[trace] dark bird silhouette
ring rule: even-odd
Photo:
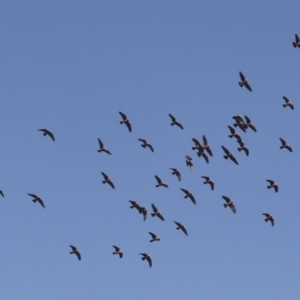
[[[70,254],[75,254],[77,256],[78,260],[81,260],[81,255],[78,249],[74,246],[70,245],[71,249],[72,247],[72,252],[71,250]]]
[[[273,216],[267,213],[263,213],[262,215],[263,215],[267,218],[264,219],[266,223],[267,222],[270,221],[273,227],[274,225],[274,220]]]
[[[120,248],[116,246],[113,245],[114,249],[115,247],[115,252],[114,252],[111,254],[118,255],[119,255],[120,259],[121,258],[123,257],[123,253],[124,252],[120,251]]]
[[[236,209],[234,205],[234,203],[235,202],[231,201],[231,199],[225,196],[222,196],[222,197],[226,202],[227,203],[223,204],[225,208],[228,206],[230,207],[233,213],[236,213]]]
[[[193,166],[192,157],[191,157],[187,155],[186,156],[186,164],[189,168],[191,171],[193,168]]]
[[[103,184],[108,183],[114,190],[115,188],[115,187],[113,183],[107,175],[103,172],[100,173],[103,175],[104,179],[104,181],[102,181]]]
[[[104,147],[104,145],[100,139],[98,137],[98,141],[100,149],[96,151],[100,153],[101,152],[105,152],[110,155],[111,155],[111,152]]]
[[[150,242],[159,241],[160,241],[160,237],[159,239],[154,233],[150,232],[148,233],[151,235],[152,239],[151,238]]]
[[[155,177],[157,181],[158,185],[157,183],[156,187],[163,186],[167,188],[168,188],[168,185],[163,182],[162,181],[156,174]]]
[[[241,87],[245,86],[249,91],[253,91],[252,90],[248,82],[245,77],[242,73],[243,72],[239,72],[240,77],[241,81],[239,83],[240,87]]]
[[[151,213],[152,217],[158,216],[156,217],[160,218],[163,222],[164,221],[164,217],[162,215],[160,211],[158,211],[158,210],[154,204],[151,204],[153,211],[153,213]]]
[[[211,146],[209,145],[206,137],[205,136],[205,135],[202,136],[203,140],[203,149],[207,151],[207,153],[211,156],[213,156],[212,149],[211,151]]]
[[[281,138],[280,139],[282,146],[280,146],[280,150],[281,149],[285,148],[291,152],[292,152],[292,148],[286,143],[286,141]]]
[[[198,156],[199,157],[203,157],[205,159],[206,163],[209,163],[209,161],[208,157],[205,152],[204,148],[200,149],[199,148],[197,154]]]
[[[296,33],[295,36],[295,42],[293,42],[294,49],[295,48],[297,47],[300,48],[300,40],[298,35]]]
[[[0,190],[0,194],[3,198],[4,196],[4,194],[2,190]]]
[[[131,209],[136,208],[139,212],[140,205],[136,202],[132,200],[129,200],[129,201],[132,205],[130,207]]]
[[[45,206],[43,200],[38,196],[34,194],[26,193],[30,196],[33,197],[32,201],[34,202],[38,202],[41,206],[45,208]]]
[[[193,143],[194,141],[195,146],[191,148],[193,149],[191,150],[199,150],[197,151],[202,150],[203,150],[203,147],[197,139],[193,138],[192,139]]]
[[[180,171],[175,168],[170,168],[172,171],[172,175],[176,175],[178,179],[178,181],[181,181],[181,175]]]
[[[186,198],[184,199],[190,198],[193,203],[196,204],[196,201],[193,195],[193,193],[188,191],[188,190],[181,188],[180,188],[185,194],[184,198]]]
[[[140,259],[145,260],[147,260],[149,264],[150,267],[152,267],[152,261],[151,256],[146,253],[140,253],[140,255],[144,256]]]
[[[54,141],[55,141],[55,138],[53,134],[50,130],[46,129],[38,129],[38,131],[42,131],[43,132],[43,136],[49,135],[50,138]]]
[[[120,112],[119,113],[121,116],[123,120],[124,121],[120,121],[120,125],[121,124],[125,123],[130,133],[131,131],[132,133],[132,127],[130,121],[124,113]]]
[[[137,139],[143,143],[143,144],[140,145],[144,148],[149,147],[152,152],[154,152],[153,146],[144,139]]]
[[[249,150],[247,146],[241,141],[238,141],[238,142],[240,146],[240,147],[237,148],[239,152],[243,150],[245,152],[248,157],[249,155]]]
[[[189,236],[188,235],[187,231],[184,225],[178,222],[174,221],[174,222],[177,226],[176,230],[177,228],[177,230],[181,229],[185,234],[185,235]]]
[[[250,128],[255,132],[257,132],[256,128],[248,117],[245,115],[246,122],[246,126]]]
[[[173,122],[169,125],[173,126],[176,125],[182,129],[183,129],[183,127],[181,123],[177,121],[175,117],[173,115],[169,114],[170,117],[172,121]]]
[[[267,180],[265,181],[269,182],[270,185],[266,187],[269,189],[272,188],[274,188],[274,189],[277,194],[279,188],[277,184],[272,180]]]
[[[243,132],[246,132],[247,126],[244,121],[240,115],[236,115],[232,117],[235,121],[236,123],[233,124],[235,128],[236,127],[238,126]]]
[[[205,184],[209,184],[211,186],[211,190],[214,190],[214,182],[209,178],[211,177],[203,176],[201,177],[203,178],[207,181],[203,182]]]
[[[294,106],[287,97],[283,96],[284,101],[285,99],[285,104],[283,104],[283,107],[287,107],[288,106],[293,110],[294,110]]]
[[[140,214],[143,214],[143,220],[145,221],[147,218],[147,214],[148,210],[144,207],[139,207],[139,210]]]
[[[241,137],[240,137],[239,133],[237,133],[233,127],[229,126],[228,127],[231,133],[229,136],[230,138],[234,137],[238,140],[236,141],[241,141]]]
[[[236,159],[233,155],[228,149],[223,146],[221,146],[223,150],[226,154],[224,157],[226,160],[229,158],[236,164],[238,165],[238,163]]]

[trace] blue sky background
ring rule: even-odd
[[[188,1],[0,1],[0,67],[1,95],[0,126],[1,145],[0,166],[0,187],[6,196],[0,202],[0,263],[1,299],[135,299],[274,299],[300,299],[299,190],[299,72],[300,50],[292,47],[295,32],[300,34],[299,19],[300,1]],[[249,158],[237,151],[237,141],[228,138],[231,117],[237,114],[249,116],[257,128],[257,134],[249,130],[241,135],[250,152]],[[200,139],[205,134],[215,154],[208,165],[192,151],[192,138]],[[135,200],[150,210],[152,202],[163,212],[166,222],[150,216],[144,223],[140,214],[129,208],[129,199]],[[253,88],[252,93],[238,86],[239,71],[243,72]],[[224,159],[221,144],[232,151],[239,162],[238,166]],[[223,207],[223,194],[235,201],[237,215]],[[119,110],[130,118],[133,129],[131,134],[120,122]],[[180,187],[193,191],[198,205],[184,199]],[[32,202],[27,193],[39,194],[44,201],[46,209]],[[152,269],[139,258],[141,252],[148,252],[154,261]],[[77,246],[82,255],[82,262],[69,254],[69,244]],[[102,184],[102,172],[107,173],[115,184],[116,190]],[[202,175],[210,176],[216,182],[214,191],[202,183]],[[266,179],[274,179],[279,186],[278,194],[266,188]],[[146,138],[153,146],[156,152],[141,148],[138,138]],[[184,125],[184,130],[170,126],[169,112]],[[38,132],[38,128],[48,128],[55,134],[56,142]],[[293,153],[279,149],[281,136],[293,147]],[[174,219],[186,225],[189,236],[175,230]],[[99,137],[113,154],[97,153]],[[169,185],[169,189],[155,187],[155,173]],[[286,96],[295,104],[295,110],[284,109],[282,96]],[[271,213],[275,219],[275,228],[263,220],[263,212]],[[194,157],[194,170],[190,171],[185,164],[185,154]],[[123,260],[113,255],[112,245],[118,245],[124,252]],[[182,174],[182,181],[171,175],[170,167],[178,168]],[[150,243],[149,230],[162,238],[159,243]]]

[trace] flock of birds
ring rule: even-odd
[[[257,130],[249,117],[245,115],[244,118],[238,114],[232,117],[234,120],[233,126],[228,126],[230,133],[228,138],[235,138],[239,146],[238,151],[244,151],[247,157],[249,154],[249,150],[242,140],[241,135],[235,130],[236,126],[244,132],[249,128],[256,133]],[[196,151],[199,158],[203,157],[207,164],[209,161],[209,157],[213,157],[213,153],[205,135],[202,135],[202,144],[195,138],[191,138],[195,145],[191,148]],[[136,201],[129,200],[131,209],[135,208],[139,214],[143,215],[143,220],[147,220],[148,208],[139,205]],[[239,73],[240,79],[239,86],[244,87],[252,93],[252,89],[248,81],[241,71]],[[226,155],[222,156],[227,160],[228,158],[238,166],[238,162],[234,155],[228,149],[222,145],[221,147]],[[236,214],[236,208],[233,201],[228,196],[222,196],[225,202],[224,207],[229,207]],[[162,214],[153,203],[151,204],[152,210],[151,217],[157,217],[163,221],[165,220]],[[120,112],[122,120],[119,124],[125,124],[130,132],[132,132],[132,126],[130,121],[124,113]],[[192,192],[186,189],[180,188],[183,193],[185,199],[189,198],[196,205],[196,200]],[[110,185],[115,190],[115,185],[106,173],[101,172],[103,179],[102,183]],[[32,193],[28,193],[34,203],[38,202],[45,209],[45,205],[41,197]],[[178,127],[183,130],[183,126],[173,115],[169,114],[171,121],[170,125]],[[55,142],[54,134],[49,129],[38,129],[44,136],[48,136]],[[273,188],[277,194],[279,188],[273,179],[267,179],[268,184],[267,187],[269,189]],[[181,230],[188,237],[188,231],[181,222],[174,221],[177,230]],[[111,152],[105,148],[104,143],[98,138],[99,147],[98,152],[102,152],[111,155]],[[137,139],[142,143],[141,147],[150,149],[154,153],[153,147],[146,139]],[[265,222],[270,222],[273,227],[275,223],[274,218],[270,213],[262,213],[265,217]],[[202,183],[210,185],[211,190],[214,190],[214,183],[210,177],[206,176],[201,176],[205,181]],[[142,260],[147,260],[151,268],[152,266],[152,257],[147,253],[140,253]],[[286,149],[290,152],[292,152],[291,146],[287,144],[284,139],[279,138],[281,144],[280,149]],[[294,106],[287,97],[283,96],[284,103],[283,108],[289,107],[294,111]],[[75,254],[80,261],[81,259],[81,253],[75,246],[70,245],[72,250],[69,254]],[[162,181],[160,177],[154,175],[157,182],[156,187],[163,187],[168,188],[168,185]],[[191,171],[193,168],[193,159],[188,154],[186,157],[186,164]],[[175,168],[170,168],[172,175],[175,175],[180,182],[181,180],[181,174],[179,170]],[[113,245],[114,250],[113,255],[117,255],[122,259],[123,253],[118,246]],[[295,33],[295,42],[292,43],[295,48],[300,48],[300,41],[299,36]],[[150,242],[160,241],[160,238],[152,232],[149,233],[151,237]],[[4,198],[4,193],[0,189],[0,195]]]

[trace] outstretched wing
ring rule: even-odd
[[[245,76],[241,73],[243,72],[239,72],[239,73],[241,80],[241,81],[245,81]]]
[[[221,146],[224,152],[228,155],[230,154],[230,151],[226,148],[223,146]]]
[[[286,141],[281,138],[280,139],[280,140],[282,144],[282,146],[285,146],[286,145]]]
[[[119,113],[124,121],[125,119],[126,121],[127,117],[124,113],[120,112]]]
[[[186,229],[183,225],[181,228],[182,230],[185,234],[186,235],[188,236],[188,234]]]
[[[230,158],[237,166],[238,164],[238,163],[236,159],[232,154],[230,157]]]
[[[225,196],[222,196],[223,199],[228,203],[231,201],[229,197]]]
[[[295,39],[296,43],[299,43],[300,40],[298,35],[296,33],[295,35]]]
[[[155,205],[153,204],[151,204],[152,208],[155,213],[158,212],[158,211]]]
[[[169,113],[170,119],[171,117],[172,122],[176,122],[176,120],[174,116],[170,114]]]
[[[180,188],[185,194],[189,194],[189,191],[185,189],[181,188]]]
[[[248,82],[245,82],[244,84],[246,88],[250,91],[252,91],[252,89]]]
[[[103,148],[104,145],[100,139],[98,137],[98,141],[100,148]]]
[[[103,175],[103,176],[105,180],[108,180],[110,178],[103,172],[100,173]]]
[[[231,203],[230,207],[233,213],[236,213],[236,209],[233,203],[232,205]]]
[[[157,179],[158,184],[162,183],[161,179],[156,175],[155,174],[156,181]]]
[[[120,251],[120,248],[116,246],[113,245],[114,249],[115,247],[116,252]]]
[[[44,203],[42,199],[38,197],[37,200],[40,204],[42,206],[45,208],[45,207]]]
[[[130,122],[128,121],[125,123],[130,133],[131,131],[132,133],[132,127]]]

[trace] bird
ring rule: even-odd
[[[265,222],[266,222],[270,221],[273,227],[274,225],[274,220],[273,216],[268,213],[262,213],[262,216],[263,214],[266,218],[265,217]]]
[[[169,114],[170,117],[172,121],[173,122],[169,125],[173,126],[176,125],[182,129],[184,129],[181,123],[177,121],[175,117],[173,115]]]
[[[281,138],[280,139],[282,146],[280,146],[280,150],[281,149],[285,148],[291,152],[292,152],[292,148],[286,143],[286,141]]]
[[[151,238],[150,242],[159,241],[160,241],[160,237],[159,239],[154,233],[150,232],[148,233],[151,235],[152,239]]]
[[[140,253],[140,255],[144,256],[140,259],[145,260],[147,260],[149,264],[150,267],[152,267],[152,261],[151,256],[146,253]]]
[[[229,136],[230,138],[234,137],[238,140],[236,141],[241,141],[241,137],[240,137],[239,133],[237,133],[233,127],[229,126],[228,127],[231,133]]]
[[[174,221],[174,222],[177,226],[176,230],[177,228],[177,230],[181,229],[185,234],[185,235],[189,236],[188,235],[187,231],[184,225],[178,222]]]
[[[238,163],[236,159],[233,155],[228,149],[223,146],[221,146],[223,150],[226,154],[225,156],[224,154],[224,158],[227,160],[229,158],[236,164],[238,165]]]
[[[202,149],[198,149],[197,155],[199,156],[197,157],[201,157],[201,156],[205,159],[206,163],[209,163],[209,160],[204,149],[205,148],[200,148]]]
[[[234,127],[238,127],[237,126],[244,132],[246,132],[247,126],[244,121],[240,115],[236,115],[232,117],[235,121],[236,123],[233,124]]]
[[[241,87],[245,86],[249,91],[253,91],[252,90],[247,80],[243,74],[241,73],[243,72],[239,72],[240,77],[241,81],[239,83],[240,87]]]
[[[225,196],[222,196],[222,198],[227,202],[223,204],[225,208],[228,206],[230,207],[233,213],[236,213],[236,209],[233,201],[231,201],[231,199]]]
[[[104,179],[104,181],[102,181],[103,184],[108,183],[114,190],[115,188],[115,187],[113,183],[107,175],[103,172],[100,173],[103,175]]]
[[[295,49],[296,47],[300,48],[300,40],[298,35],[296,33],[295,36],[295,42],[292,43]]]
[[[189,168],[191,171],[193,168],[192,157],[191,157],[188,155],[186,155],[186,164]]]
[[[120,112],[119,113],[121,116],[123,120],[124,121],[120,121],[120,125],[121,124],[125,123],[130,133],[131,131],[132,133],[132,127],[130,121],[124,113]]]
[[[3,198],[4,196],[4,194],[2,190],[0,190],[0,194]]]
[[[162,215],[160,211],[158,211],[158,210],[154,204],[151,204],[153,211],[153,213],[151,213],[152,217],[158,216],[156,217],[160,218],[163,222],[164,221],[164,217]]]
[[[239,142],[238,140],[238,142],[240,146],[240,147],[237,148],[239,152],[243,150],[246,154],[248,157],[249,153],[249,150],[247,146],[240,140]]]
[[[196,204],[196,201],[193,195],[193,193],[188,191],[188,190],[181,188],[180,188],[185,194],[184,198],[186,198],[184,199],[190,198],[193,203]]]
[[[139,212],[140,205],[136,202],[132,200],[129,200],[129,201],[132,205],[130,206],[131,210],[133,208],[136,208]]]
[[[257,132],[257,130],[255,126],[253,124],[249,118],[249,116],[248,118],[245,114],[246,123],[245,123],[247,127],[251,128],[254,132]]]
[[[181,181],[181,174],[179,170],[175,168],[170,168],[172,171],[172,175],[176,175],[178,179],[178,181]]]
[[[35,202],[39,202],[40,205],[45,208],[45,206],[43,200],[38,196],[34,194],[26,193],[30,196],[33,197],[32,201]]]
[[[74,246],[70,245],[71,249],[72,247],[72,252],[71,250],[70,254],[75,254],[77,256],[78,260],[81,260],[81,255],[78,249]]]
[[[211,186],[211,190],[214,190],[214,182],[209,178],[211,177],[203,176],[201,177],[203,178],[207,181],[203,182],[205,184],[209,184]]]
[[[143,143],[143,144],[140,145],[144,148],[149,147],[152,152],[154,152],[153,146],[144,139],[137,139]]]
[[[282,98],[285,100],[285,104],[283,104],[283,107],[287,107],[288,106],[293,110],[294,110],[294,106],[287,97],[283,96]]]
[[[203,147],[197,139],[193,138],[192,137],[192,141],[193,141],[195,145],[196,146],[192,147],[192,150],[198,150],[198,151],[203,149]]]
[[[213,156],[212,150],[209,148],[211,147],[208,143],[206,138],[205,135],[202,136],[203,140],[203,148],[207,151],[210,156]]]
[[[143,207],[139,207],[139,209],[138,209],[141,215],[142,213],[143,215],[143,220],[145,221],[147,217],[147,210],[148,212],[147,208]]]
[[[156,187],[163,186],[167,188],[168,188],[168,185],[163,182],[162,181],[156,174],[155,177],[157,181],[158,185],[157,183]]]
[[[38,131],[42,131],[43,132],[43,136],[49,135],[52,140],[55,141],[55,138],[53,134],[50,130],[46,129],[38,129]]]
[[[98,141],[100,149],[96,151],[98,152],[101,153],[99,152],[104,152],[110,155],[111,155],[111,152],[105,148],[103,143],[98,137]]]
[[[267,189],[274,188],[275,192],[277,193],[279,189],[278,185],[272,180],[267,180],[265,181],[269,182],[270,185],[266,187],[269,188]]]
[[[120,259],[121,258],[123,257],[123,253],[124,252],[120,251],[120,248],[116,246],[113,245],[114,249],[115,247],[115,252],[111,253],[114,254],[115,256],[115,254],[119,255]]]

